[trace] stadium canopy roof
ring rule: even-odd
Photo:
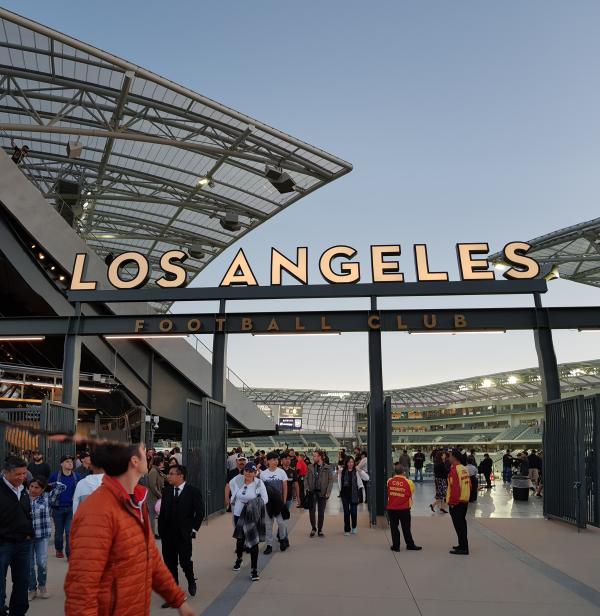
[[[81,187],[73,224],[80,235],[101,257],[131,249],[144,253],[154,265],[164,251],[200,245],[202,254],[188,260],[187,267],[194,275],[240,237],[313,191],[351,171],[351,164],[131,63],[6,10],[0,8],[0,144],[12,153],[11,140],[31,148],[21,167],[49,200],[56,199],[59,179],[75,182]],[[291,192],[281,193],[264,177],[267,165],[290,176],[294,185]],[[226,214],[238,216],[240,230],[226,230],[220,223]]]
[[[439,408],[456,404],[475,404],[487,402],[541,396],[539,368],[534,368],[523,369],[416,387],[402,389],[386,390],[385,395],[391,397],[393,410],[430,407]],[[365,408],[369,399],[369,391],[349,391],[274,389],[252,389],[245,392],[257,405],[279,404],[289,406],[309,405],[322,407],[324,411],[341,411],[350,408]],[[592,389],[600,389],[600,359],[559,365],[559,371],[561,390],[565,395]]]
[[[561,278],[594,286],[600,287],[600,218],[585,222],[550,233],[533,239],[528,242],[532,247],[529,254],[537,259],[540,265],[557,266]],[[501,259],[500,252],[490,257],[493,262]]]

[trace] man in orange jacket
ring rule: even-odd
[[[449,457],[451,466],[448,478],[448,486],[446,499],[449,507],[452,520],[458,539],[458,545],[453,547],[449,554],[462,555],[468,555],[469,551],[466,516],[468,508],[471,486],[468,470],[462,463],[463,455],[458,449],[452,449]]]
[[[411,531],[411,514],[412,498],[414,491],[414,483],[405,476],[406,470],[401,464],[397,463],[394,466],[394,476],[387,481],[387,510],[392,538],[392,542],[391,551],[400,552],[400,533],[398,527],[400,523],[406,544],[406,549],[417,551],[423,547],[415,545]]]
[[[74,519],[71,531],[71,552],[65,586],[65,616],[150,616],[151,590],[156,592],[171,606],[179,610],[180,616],[193,616],[194,612],[185,601],[185,594],[177,585],[158,552],[149,519],[146,503],[147,489],[138,484],[139,480],[148,471],[145,447],[141,445],[102,444],[96,446],[95,457],[106,472],[102,485],[81,504]]]

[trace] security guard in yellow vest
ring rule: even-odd
[[[469,551],[466,516],[467,514],[471,485],[467,468],[462,463],[463,456],[459,449],[452,449],[450,456],[451,467],[448,478],[448,486],[446,499],[449,507],[452,520],[458,539],[458,545],[453,547],[449,554],[464,555],[468,555]]]

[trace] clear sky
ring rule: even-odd
[[[292,255],[296,245],[307,245],[313,258],[331,244],[352,244],[366,260],[370,243],[400,243],[408,253],[413,243],[428,243],[433,268],[445,265],[456,279],[455,242],[488,241],[495,251],[511,240],[524,240],[599,216],[600,152],[600,3],[593,1],[391,1],[361,2],[350,0],[291,2],[268,0],[175,1],[3,1],[5,7],[134,62],[352,162],[355,171],[290,208],[239,242],[265,284],[270,245]],[[359,389],[368,388],[366,334],[300,338],[230,337],[229,365],[253,386]],[[384,385],[390,389],[537,364],[531,332],[496,336],[433,337],[384,334]],[[598,358],[599,333],[556,332],[555,343],[559,361]],[[386,300],[382,307],[531,305],[531,297]],[[600,290],[557,280],[543,300],[549,305],[600,305]],[[230,250],[206,269],[196,284],[217,285],[235,250]],[[285,308],[333,307],[333,303],[295,303]],[[412,272],[412,260],[405,258],[407,278]],[[346,304],[367,307],[362,301]]]

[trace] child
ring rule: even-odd
[[[47,492],[48,484],[44,477],[36,477],[29,483],[29,493],[31,505],[32,519],[35,536],[31,543],[29,585],[29,602],[36,597],[46,599],[50,596],[46,589],[47,567],[48,541],[51,534],[50,511],[51,506],[55,503],[59,496],[66,488],[65,484],[58,482],[54,484],[51,492]],[[37,565],[37,580],[36,577],[36,563]]]

